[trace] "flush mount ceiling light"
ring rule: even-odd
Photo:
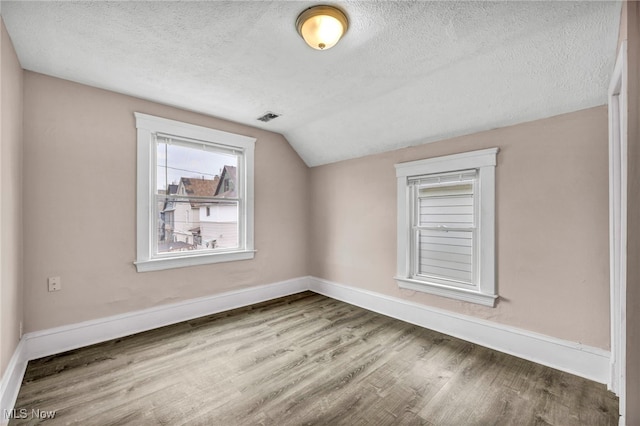
[[[340,10],[332,6],[320,5],[305,9],[298,17],[296,23],[297,31],[309,46],[318,50],[326,50],[334,46],[348,29],[348,20],[345,14]]]

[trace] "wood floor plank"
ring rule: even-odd
[[[15,418],[9,424],[150,425],[472,425],[616,425],[618,416],[618,400],[602,385],[309,292],[299,294],[177,324],[29,362],[15,409],[56,411],[55,419]]]

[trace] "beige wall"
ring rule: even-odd
[[[598,107],[551,118],[391,152],[332,164],[311,169],[311,274],[329,280],[545,334],[602,348],[609,348],[608,217],[607,107]],[[496,172],[497,222],[497,272],[500,300],[496,308],[492,308],[400,289],[393,279],[396,269],[396,192],[395,163],[475,150],[490,147],[500,147]]]
[[[626,387],[626,408],[625,417],[627,425],[640,425],[640,351],[640,192],[640,35],[640,6],[636,1],[624,3],[622,12],[621,39],[627,39],[628,59],[628,187],[628,211],[627,216],[628,224],[627,247],[627,304],[626,308],[627,320]]]
[[[38,330],[251,286],[270,283],[306,275],[308,214],[307,203],[308,169],[281,135],[30,72],[25,72],[24,115],[24,161],[25,327],[26,331]],[[255,180],[255,246],[258,251],[254,260],[137,274],[133,264],[136,251],[136,136],[134,111],[256,137]],[[48,293],[46,279],[50,276],[62,276],[61,292]]]
[[[0,141],[0,264],[0,372],[3,374],[20,338],[19,329],[22,318],[22,195],[22,149],[23,73],[9,36],[0,17],[0,37],[1,41],[0,52],[0,120],[1,126]]]

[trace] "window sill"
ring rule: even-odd
[[[460,288],[444,286],[440,285],[412,279],[400,277],[394,277],[400,288],[428,293],[449,298],[456,299],[491,307],[495,307],[495,302],[498,296]]]
[[[196,255],[144,260],[134,262],[138,272],[147,272],[201,265],[254,259],[255,250],[242,251],[218,253],[212,253]]]

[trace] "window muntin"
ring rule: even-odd
[[[255,138],[239,135],[135,112],[137,132],[137,259],[135,264],[139,272],[238,260],[245,260],[254,258],[253,235],[253,171]],[[227,185],[219,184],[226,179]]]
[[[483,150],[396,164],[398,220],[397,235],[397,268],[396,280],[401,288],[416,290],[494,307],[497,294],[495,275],[495,173],[497,147]]]

